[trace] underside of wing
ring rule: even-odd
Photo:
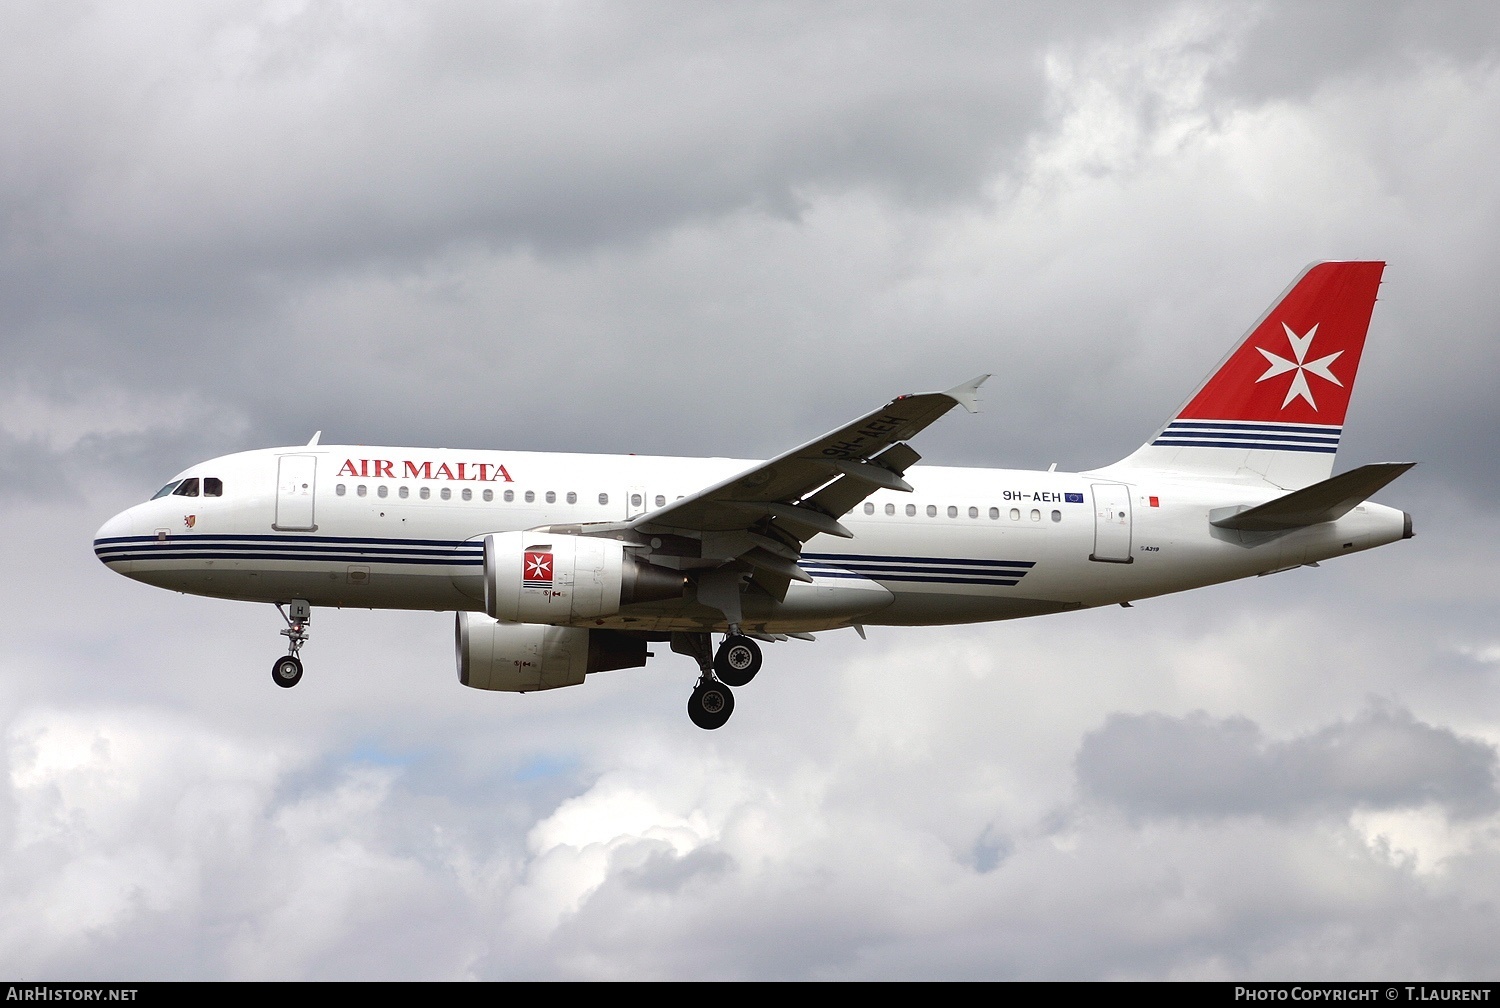
[[[982,376],[947,392],[902,396],[858,420],[705,489],[636,519],[631,525],[643,531],[678,531],[711,532],[749,529],[769,518],[802,541],[819,532],[848,536],[835,520],[877,489],[910,490],[901,474],[921,456],[903,443],[960,404],[974,410],[976,389],[989,376]],[[843,493],[823,493],[826,489],[846,484]]]
[[[554,534],[618,539],[650,566],[683,572],[692,588],[687,603],[703,613],[703,625],[739,625],[746,591],[758,591],[778,605],[787,599],[790,583],[814,581],[799,564],[803,544],[818,534],[853,538],[839,519],[878,490],[911,491],[903,475],[921,456],[905,442],[957,406],[977,411],[977,390],[989,375],[983,375],[945,392],[901,396],[849,424],[711,486],[623,523],[547,527]],[[867,599],[849,611],[866,611]]]
[[[710,487],[635,519],[630,527],[643,534],[687,537],[701,542],[700,560],[710,566],[738,560],[751,567],[757,583],[776,597],[784,596],[789,580],[812,580],[797,564],[802,544],[820,533],[849,539],[853,535],[837,520],[877,490],[911,491],[903,475],[921,456],[905,442],[960,404],[974,411],[978,386],[989,376],[981,376],[946,392],[901,396],[853,422]]]

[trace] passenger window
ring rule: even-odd
[[[868,515],[873,515],[875,511],[875,507],[873,503],[866,502],[863,506],[864,513]]]
[[[383,484],[377,488],[377,496],[383,499],[387,497],[389,492],[389,487]]]
[[[576,492],[569,491],[566,496],[566,502],[569,504],[577,504],[577,496]]]
[[[556,502],[556,492],[548,490],[545,495],[545,502],[550,504]]]
[[[468,501],[472,500],[472,489],[468,488],[464,488],[461,492],[461,496],[464,501]]]
[[[190,478],[182,481],[177,487],[173,494],[178,496],[195,497],[199,496],[199,478]]]
[[[1062,513],[1058,510],[1053,510],[1051,513],[1051,520],[1056,523],[1062,521]]]
[[[896,511],[896,506],[892,503],[887,503],[885,506],[885,514],[890,515],[895,515]]]
[[[482,492],[482,497],[485,502],[492,502],[494,498],[494,494],[493,489],[487,488]]]
[[[362,498],[367,495],[367,485],[361,484],[356,487],[356,495]]]
[[[934,505],[928,505],[926,509],[926,513],[928,517],[935,517],[937,514],[937,507]]]
[[[524,501],[527,503],[532,503],[535,499],[535,495],[533,491],[527,490],[524,495]]]
[[[1037,508],[1030,511],[1030,517],[1032,521],[1037,522],[1041,520],[1041,513]]]
[[[428,500],[430,497],[430,488],[424,486],[419,489],[419,497],[423,500]]]
[[[978,511],[977,507],[971,506],[968,510],[968,514],[969,518],[974,519],[978,517]]]
[[[514,491],[508,489],[504,491],[503,498],[505,502],[514,502]]]
[[[999,509],[996,507],[990,507],[988,513],[988,515],[991,520],[997,520],[1000,515]]]
[[[607,493],[600,493],[598,496],[598,501],[601,506],[607,505],[609,501],[609,497]]]
[[[642,506],[643,499],[641,494],[632,493],[630,496],[630,504],[632,508],[638,508]]]
[[[1011,508],[1009,517],[1013,521],[1019,521],[1021,516],[1018,508]]]
[[[956,518],[958,514],[958,510],[956,506],[950,506],[947,507],[947,516],[950,518]]]
[[[440,491],[440,498],[445,501],[451,499],[452,493],[451,488],[443,487]]]
[[[905,512],[907,516],[916,516],[916,506],[913,504],[907,504],[905,508]]]
[[[337,496],[344,496],[346,493],[346,486],[343,484],[338,484],[335,488],[335,492]]]
[[[409,495],[409,487],[403,485],[399,488],[398,493],[399,498],[403,499],[408,499]]]
[[[665,506],[666,500],[664,495],[657,494],[655,498],[655,503],[656,507],[661,507]]]
[[[206,497],[221,497],[223,493],[223,488],[222,481],[217,478],[209,477],[203,479],[203,495]]]

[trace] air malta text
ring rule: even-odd
[[[430,461],[416,462],[409,460],[362,459],[347,459],[336,475],[343,476],[377,478],[493,482],[515,482],[504,466],[488,463],[434,463]],[[398,465],[402,466],[400,472],[395,471]]]

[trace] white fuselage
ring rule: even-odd
[[[747,469],[753,462],[738,460],[313,445],[243,452],[193,466],[173,482],[197,479],[197,496],[168,493],[119,513],[99,530],[95,551],[110,568],[140,581],[187,593],[267,603],[303,599],[315,606],[482,611],[485,535],[548,526],[625,521]],[[1118,468],[1091,474],[919,466],[906,473],[915,493],[881,490],[841,519],[854,539],[819,535],[805,543],[801,564],[814,583],[793,582],[784,602],[746,600],[745,626],[765,632],[808,632],[853,624],[916,625],[996,620],[1130,601],[1305,564],[1395,541],[1411,533],[1403,512],[1367,501],[1336,520],[1269,536],[1214,528],[1208,518],[1214,509],[1263,503],[1281,494],[1274,488]],[[647,631],[704,629],[702,607],[675,602],[635,606],[585,625]]]

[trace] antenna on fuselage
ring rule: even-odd
[[[318,430],[312,437],[307,444],[308,447],[314,446],[318,444],[322,431]]]

